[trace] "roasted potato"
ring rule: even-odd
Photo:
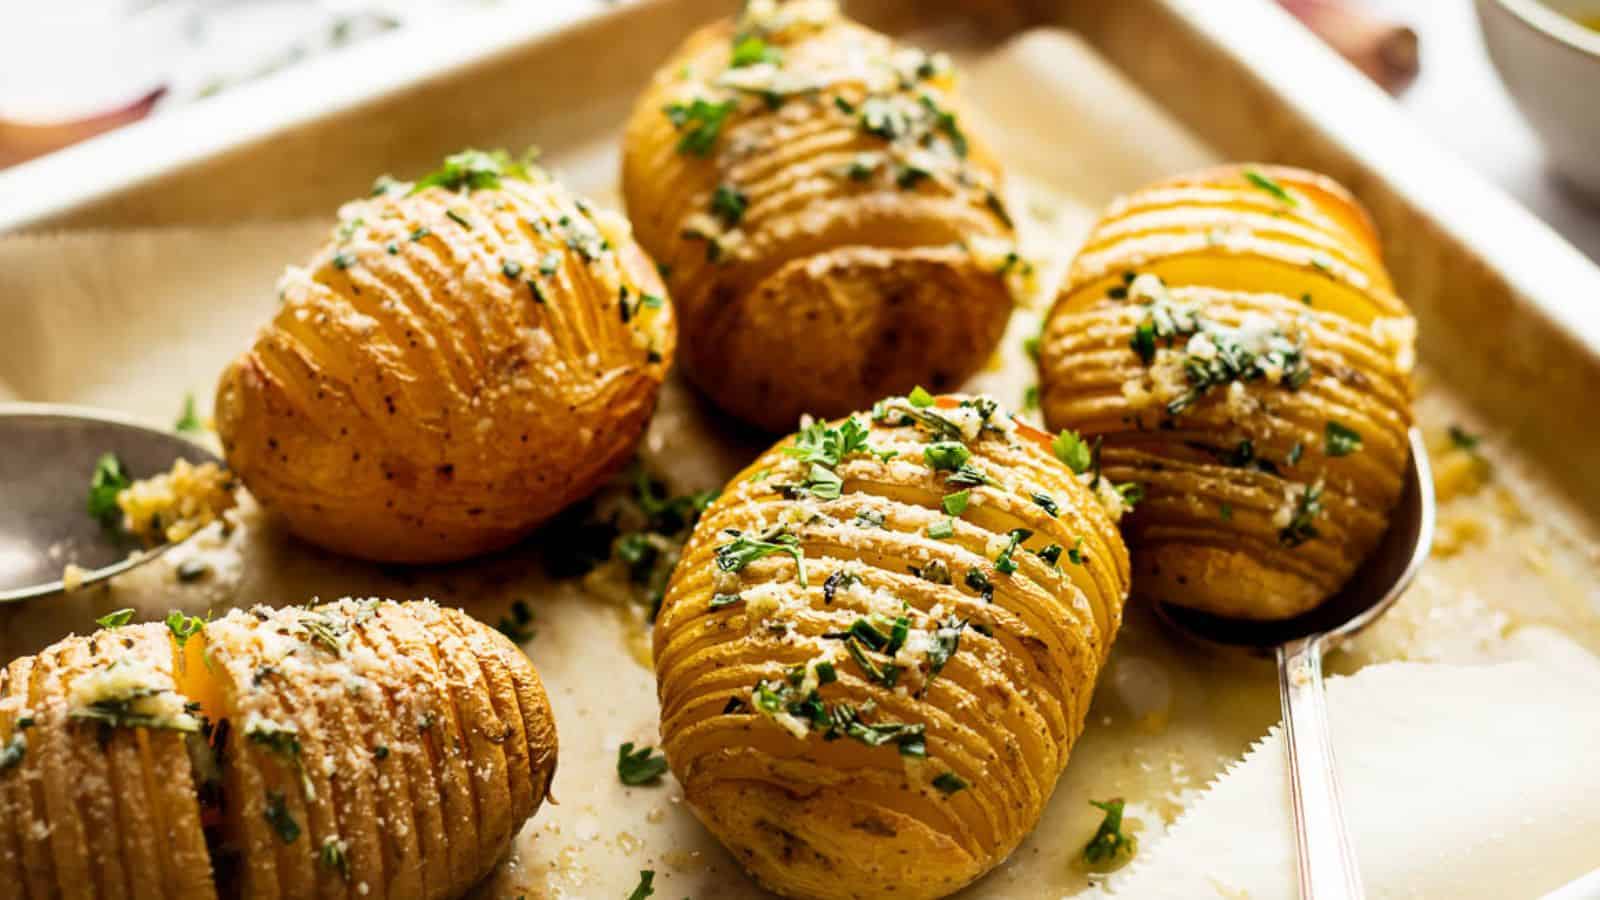
[[[722,409],[770,431],[788,431],[802,414],[838,417],[919,384],[952,389],[987,362],[1013,309],[1005,273],[1017,267],[1011,222],[1000,198],[1000,169],[962,114],[947,57],[893,44],[887,37],[842,18],[832,2],[775,3],[756,0],[737,19],[703,27],[664,65],[634,107],[624,138],[623,185],[626,204],[642,245],[664,264],[683,325],[685,371]]]
[[[1089,235],[1047,320],[1040,345],[1041,401],[1046,423],[1103,443],[1103,471],[1114,480],[1143,484],[1145,499],[1124,524],[1134,559],[1134,595],[1232,617],[1276,620],[1307,612],[1339,588],[1379,541],[1401,492],[1408,451],[1415,324],[1385,273],[1373,227],[1356,201],[1332,180],[1307,172],[1268,166],[1232,166],[1177,178],[1142,189],[1116,202]]]
[[[495,154],[466,151],[415,184],[380,180],[372,197],[345,206],[336,233],[305,269],[291,268],[281,283],[282,307],[251,348],[225,371],[217,390],[216,423],[229,464],[251,492],[297,535],[333,551],[367,559],[414,563],[461,559],[506,546],[597,486],[628,459],[651,413],[675,346],[674,317],[655,267],[633,241],[626,223],[575,198],[541,172]]]
[[[317,607],[236,611],[210,624],[176,614],[165,624],[126,625],[63,640],[36,656],[14,660],[0,677],[0,884],[21,886],[17,897],[145,898],[278,897],[442,898],[459,896],[488,872],[547,794],[556,759],[556,736],[545,693],[528,659],[498,633],[453,610],[428,604],[346,600]]]
[[[671,579],[654,634],[663,748],[693,810],[763,885],[793,897],[939,897],[957,890],[1004,859],[1036,822],[1082,728],[1096,679],[1119,626],[1129,579],[1128,557],[1114,523],[1123,500],[1092,472],[1077,476],[1052,455],[1048,437],[1016,422],[986,398],[933,398],[920,392],[880,403],[868,416],[811,424],[756,459],[703,515]]]

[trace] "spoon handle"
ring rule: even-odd
[[[1298,845],[1298,872],[1301,900],[1358,900],[1365,896],[1344,819],[1327,715],[1322,673],[1323,636],[1314,635],[1278,646],[1279,681]]]

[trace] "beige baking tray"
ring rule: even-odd
[[[1448,544],[1392,615],[1332,664],[1344,670],[1381,659],[1476,661],[1512,655],[1519,628],[1554,628],[1599,653],[1593,526],[1600,518],[1600,431],[1581,412],[1600,386],[1600,271],[1510,200],[1428,144],[1388,101],[1267,0],[1188,0],[899,2],[867,0],[846,6],[871,24],[953,52],[967,66],[973,97],[1027,207],[1026,248],[1057,269],[1101,204],[1147,179],[1226,157],[1311,165],[1347,182],[1375,214],[1397,282],[1421,319],[1424,388],[1418,412],[1450,470],[1469,472],[1443,517]],[[0,399],[87,403],[169,420],[187,391],[206,403],[217,372],[273,309],[272,281],[326,234],[339,202],[364,193],[376,173],[416,174],[459,147],[540,145],[550,166],[584,193],[614,199],[619,125],[648,73],[690,29],[735,7],[725,0],[659,0],[560,25],[509,10],[445,32],[394,36],[0,174],[0,238]],[[539,635],[525,646],[550,686],[563,746],[554,806],[540,812],[483,896],[623,898],[646,867],[660,871],[657,896],[711,898],[759,895],[683,806],[676,786],[626,789],[615,782],[615,747],[655,741],[654,691],[633,607],[602,602],[603,585],[550,585],[528,564],[531,546],[465,566],[405,571],[343,562],[294,543],[251,510],[230,538],[212,535],[102,590],[0,611],[0,660],[34,649],[112,609],[131,605],[145,614],[344,595],[432,596],[494,622],[520,597],[537,607]],[[1071,862],[1098,820],[1087,799],[1125,795],[1150,844],[1204,785],[1278,717],[1271,671],[1212,658],[1174,641],[1134,608],[1105,675],[1084,736],[1038,830],[1006,864],[969,892],[980,898],[1074,895],[1092,880]],[[671,382],[643,454],[681,489],[716,486],[761,444],[719,420]],[[1016,403],[1030,372],[1018,344],[1038,319],[1021,311],[996,365],[973,384]],[[1439,436],[1458,422],[1483,435],[1493,475]],[[172,569],[195,556],[212,565],[212,578],[179,588]],[[1577,873],[1549,871],[1546,887]]]

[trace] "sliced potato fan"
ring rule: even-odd
[[[1095,680],[1117,630],[1128,582],[1128,557],[1114,525],[1122,497],[1092,471],[1079,476],[1052,455],[1048,437],[1016,422],[987,398],[937,400],[921,393],[880,403],[871,414],[809,425],[753,462],[703,515],[674,573],[654,633],[664,750],[697,815],[763,884],[786,895],[801,897],[935,897],[951,893],[1004,859],[1037,821],[1082,727]]]
[[[625,221],[574,197],[540,170],[499,155],[466,150],[415,184],[380,179],[371,197],[345,206],[333,237],[304,268],[291,268],[279,287],[283,306],[251,347],[224,372],[216,393],[216,423],[229,465],[255,496],[301,537],[339,553],[401,563],[454,560],[504,547],[594,489],[627,461],[647,422],[675,348],[675,322],[655,267],[633,241]]]
[[[1212,170],[1154,185],[1117,201],[1090,234],[1049,317],[1040,344],[1041,402],[1047,423],[1101,442],[1104,471],[1112,480],[1143,484],[1145,499],[1126,522],[1137,595],[1230,616],[1273,620],[1306,612],[1339,588],[1380,539],[1402,487],[1410,423],[1414,320],[1393,293],[1367,216],[1346,192],[1322,176],[1280,167],[1241,166]]]
[[[313,608],[237,610],[210,624],[177,616],[168,623],[112,627],[87,637],[72,637],[8,666],[0,683],[0,883],[21,885],[20,898],[205,898],[219,895],[249,898],[441,898],[458,896],[487,873],[546,796],[555,765],[557,740],[543,687],[525,656],[497,633],[453,610],[422,603],[347,600]]]
[[[904,46],[842,17],[831,1],[796,3],[749,2],[740,17],[700,29],[664,64],[635,106],[624,136],[623,195],[641,243],[665,268],[683,323],[685,371],[718,405],[745,420],[774,431],[791,429],[802,413],[837,417],[919,384],[952,389],[986,362],[1005,327],[1012,305],[1005,277],[1017,266],[1010,220],[1000,200],[1000,171],[961,108],[948,58]]]

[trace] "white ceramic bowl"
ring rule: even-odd
[[[1541,137],[1553,167],[1586,194],[1600,198],[1600,33],[1577,23],[1577,18],[1600,16],[1600,0],[1474,0],[1489,54],[1520,110]]]

